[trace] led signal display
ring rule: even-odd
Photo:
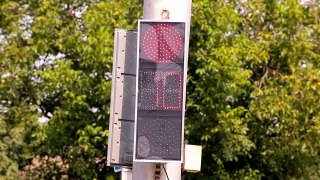
[[[137,93],[137,103],[135,135],[135,146],[134,161],[156,162],[171,161],[181,161],[182,156],[183,124],[184,88],[185,62],[184,56],[185,52],[185,22],[166,22],[144,21],[139,21],[138,36],[138,46]]]

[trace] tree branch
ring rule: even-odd
[[[264,73],[260,80],[259,85],[259,89],[261,89],[262,84],[265,84],[265,79],[267,76],[269,72],[269,69],[267,65],[264,69]]]

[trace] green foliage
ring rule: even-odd
[[[193,5],[189,58],[187,106],[185,129],[186,143],[203,145],[202,172],[194,174],[186,174],[185,179],[319,179],[320,175],[319,141],[320,137],[320,48],[320,9],[318,1],[278,0],[224,1],[194,0]],[[77,1],[27,0],[14,1],[2,0],[0,8],[0,179],[36,178],[103,179],[113,179],[117,178],[110,168],[106,168],[106,161],[110,96],[111,83],[110,78],[113,48],[113,33],[115,28],[135,29],[142,12],[142,0],[125,1],[121,0],[96,1],[82,0]],[[49,120],[46,124],[37,122],[40,117]]]
[[[311,179],[319,176],[319,111],[319,47],[319,22],[318,18],[319,8],[314,1],[304,5],[295,0],[270,1],[198,1],[194,2],[194,9],[192,19],[191,49],[189,63],[189,90],[187,112],[186,132],[188,143],[204,145],[204,156],[201,175],[196,176],[205,179],[292,179],[296,178]]]
[[[0,88],[1,104],[1,143],[0,155],[1,159],[0,174],[7,177],[13,174],[19,175],[21,170],[26,177],[41,178],[61,178],[66,177],[80,179],[103,179],[114,176],[106,166],[107,140],[111,82],[109,75],[111,71],[113,47],[113,33],[115,28],[134,28],[138,19],[141,15],[141,10],[132,7],[140,5],[141,1],[89,1],[85,0],[77,1],[53,1],[49,0],[39,1],[3,1],[0,6],[0,28],[1,32],[0,61],[1,84]],[[38,117],[50,119],[48,123],[38,124]],[[67,166],[56,165],[61,163]]]

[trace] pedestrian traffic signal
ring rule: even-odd
[[[186,33],[185,22],[156,21],[140,20],[138,24],[138,49],[137,56],[138,60],[137,67],[136,103],[135,134],[134,161],[153,162],[182,161],[183,143],[184,111],[185,97],[186,69],[187,63],[185,58],[186,54],[185,49]]]

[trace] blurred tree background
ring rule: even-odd
[[[194,0],[192,12],[187,93],[187,106],[185,132],[185,143],[203,145],[202,172],[194,174],[185,173],[185,179],[320,179],[320,2],[315,0]],[[142,14],[143,0],[132,0],[0,0],[0,179],[62,179],[118,179],[112,168],[106,167],[106,162],[113,48],[113,33],[115,28],[135,29]]]

